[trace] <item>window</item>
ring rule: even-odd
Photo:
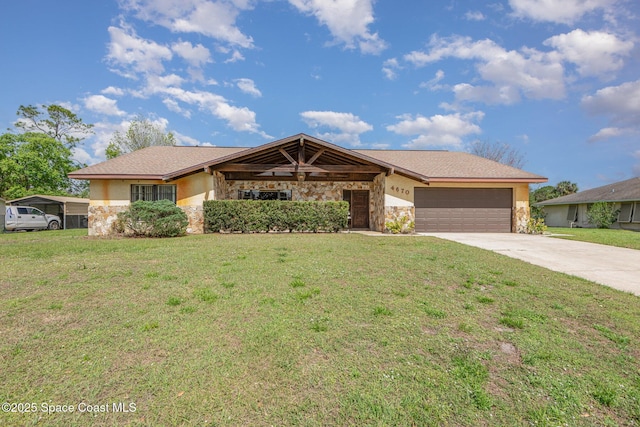
[[[569,205],[568,211],[567,220],[571,222],[576,222],[577,220],[578,209],[578,205]]]
[[[148,201],[169,200],[176,204],[177,199],[176,196],[176,185],[143,185],[133,184],[131,187],[131,200],[132,202],[140,200]]]
[[[291,201],[291,190],[272,191],[252,190],[238,190],[238,200],[274,200]]]
[[[640,223],[640,202],[635,202],[634,205],[634,207],[632,215],[632,219],[631,221],[635,223]]]
[[[618,222],[623,223],[627,223],[631,222],[633,210],[633,203],[623,203],[621,206],[620,212],[618,218]]]
[[[19,207],[17,208],[18,214],[30,215],[28,214],[35,215],[44,215],[44,213],[38,209],[30,207]]]

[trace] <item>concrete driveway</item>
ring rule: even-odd
[[[565,273],[579,277],[640,296],[640,251],[596,244],[562,239],[539,235],[484,233],[421,233],[424,235],[433,236],[489,250],[556,271]]]

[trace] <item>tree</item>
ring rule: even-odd
[[[561,181],[555,186],[551,186],[549,185],[538,188],[530,192],[530,198],[531,216],[534,218],[544,218],[545,215],[543,209],[535,206],[534,204],[570,194],[576,193],[578,190],[577,184],[569,181]]]
[[[556,185],[555,190],[556,196],[554,197],[559,197],[571,194],[578,192],[578,187],[576,183],[573,183],[569,181],[561,181]]]
[[[132,121],[126,133],[115,132],[106,151],[106,158],[111,159],[127,153],[151,146],[174,146],[176,143],[174,136],[171,132],[165,134],[163,128],[157,124],[145,118],[139,117]]]
[[[15,134],[7,133],[0,136],[0,197],[8,199],[23,197],[32,194],[42,193],[47,194],[67,195],[72,181],[66,175],[80,167],[73,161],[71,149],[62,142],[43,133],[28,132],[21,134]]]
[[[493,142],[487,141],[478,141],[473,142],[470,148],[470,153],[482,157],[499,162],[500,163],[520,169],[525,165],[524,155],[520,151],[506,143],[502,143],[497,141]]]
[[[69,110],[58,105],[42,105],[46,111],[46,115],[36,107],[31,105],[25,106],[21,105],[16,113],[19,118],[14,127],[19,128],[26,132],[42,133],[56,140],[64,143],[68,148],[72,149],[82,140],[92,133],[93,124],[86,124],[75,114]]]

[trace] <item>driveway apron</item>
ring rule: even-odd
[[[591,243],[555,238],[548,236],[501,233],[423,233],[422,235],[432,236],[492,251],[556,271],[576,276],[623,291],[640,296],[640,250],[621,248]]]

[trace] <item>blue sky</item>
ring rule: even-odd
[[[640,2],[634,0],[500,0],[486,2],[455,0],[428,1],[412,0],[108,0],[29,0],[4,2],[0,16],[0,53],[3,65],[0,74],[0,125],[5,129],[12,126],[18,105],[60,104],[74,111],[86,122],[95,124],[95,134],[76,149],[75,159],[90,164],[101,161],[114,130],[125,130],[136,115],[146,116],[173,133],[181,145],[254,146],[301,132],[350,148],[434,149],[465,150],[476,140],[497,141],[510,144],[526,156],[525,169],[548,177],[550,184],[569,179],[585,189],[640,175]]]

